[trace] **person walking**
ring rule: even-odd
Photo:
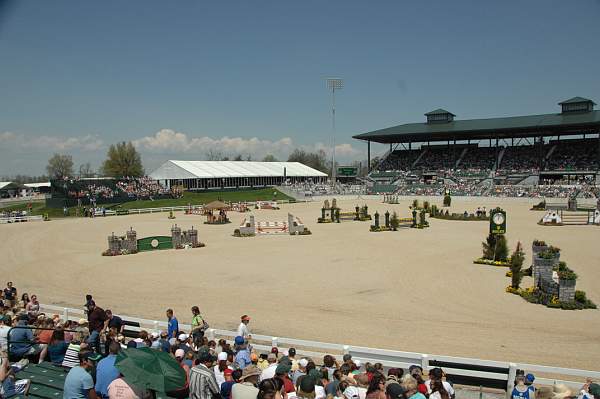
[[[174,315],[173,309],[167,309],[166,314],[166,315],[168,319],[168,339],[177,338],[179,334],[178,331],[178,321],[176,317]]]
[[[193,306],[191,309],[193,317],[191,321],[191,329],[192,327],[191,334],[194,341],[198,340],[202,340],[206,327],[206,323],[201,314],[198,306]]]

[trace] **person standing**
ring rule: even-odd
[[[105,329],[110,330],[114,328],[115,329],[117,334],[122,334],[125,326],[122,320],[119,316],[114,315],[110,309],[108,309],[104,312],[106,313],[105,328]]]
[[[191,322],[191,334],[195,342],[198,339],[202,339],[204,336],[205,326],[205,322],[201,314],[198,306],[194,306],[190,309],[193,315]]]
[[[249,328],[248,325],[250,321],[250,317],[248,315],[245,315],[241,316],[241,322],[237,330],[237,336],[241,336],[245,339],[251,339],[251,333]]]
[[[243,369],[250,365],[252,362],[250,354],[247,343],[241,336],[237,336],[234,341],[237,348],[237,353],[235,358],[235,362],[237,363],[239,369]]]
[[[208,352],[204,351],[199,354],[199,363],[190,370],[189,399],[212,399],[214,395],[220,395],[220,389],[217,384],[214,374],[211,369],[216,359],[216,357]]]
[[[248,366],[242,371],[242,375],[240,378],[240,383],[234,384],[231,390],[231,399],[256,399],[259,392],[259,390],[257,387],[259,375],[261,374],[261,370],[255,366]]]
[[[178,333],[178,321],[176,317],[175,318],[174,313],[172,309],[167,309],[166,314],[166,315],[168,319],[168,339],[177,338],[179,334]]]
[[[90,335],[87,341],[92,347],[95,351],[99,353],[100,334],[105,326],[105,322],[107,318],[105,311],[99,307],[92,301],[88,306],[89,312],[88,316],[89,324],[88,328],[89,328]]]
[[[6,287],[3,291],[4,293],[4,297],[5,301],[11,309],[15,307],[16,305],[17,293],[17,289],[13,286],[13,282],[9,280]]]
[[[87,371],[93,367],[93,362],[90,358],[91,352],[85,351],[79,352],[79,365],[71,369],[67,375],[64,383],[63,394],[63,399],[77,399],[82,398],[97,399],[96,391],[94,389],[94,383],[92,377]]]

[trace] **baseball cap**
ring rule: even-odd
[[[222,361],[226,361],[228,356],[227,353],[228,352],[220,352],[218,355],[217,360]]]
[[[187,340],[188,336],[187,334],[183,333],[181,334],[179,334],[178,338],[180,341],[184,341]]]
[[[178,358],[183,358],[185,355],[185,351],[182,349],[177,349],[175,352],[175,357]]]
[[[244,338],[241,336],[236,336],[234,340],[234,341],[236,345],[240,345],[244,344]]]
[[[275,372],[275,374],[286,374],[290,372],[291,370],[291,365],[285,363],[281,363],[277,365]]]
[[[530,373],[525,376],[526,380],[527,381],[531,383],[533,383],[535,380],[535,376],[532,374]]]
[[[386,394],[392,399],[402,399],[405,392],[405,391],[400,384],[396,383],[392,383],[387,386],[386,390]]]
[[[308,364],[308,360],[304,358],[303,358],[299,360],[298,363],[301,367],[306,367]]]

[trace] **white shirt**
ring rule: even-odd
[[[451,397],[452,396],[456,393],[451,385],[451,384],[446,381],[442,381],[442,384],[444,388],[448,393]],[[431,380],[428,380],[424,382],[426,386],[429,394],[431,394],[432,390],[431,389]]]
[[[10,327],[8,326],[4,325],[0,326],[0,350],[3,351],[7,352],[8,350],[8,346],[7,338]]]
[[[315,385],[315,399],[325,399],[327,395],[326,394],[324,387],[317,385]]]
[[[259,381],[262,381],[266,379],[274,378],[276,369],[277,367],[277,363],[271,363],[267,368],[262,371],[260,376]]]
[[[217,384],[220,389],[221,385],[221,384],[225,382],[224,372],[219,371],[219,366],[218,364],[214,366],[213,370]],[[229,369],[233,369],[232,368],[228,366],[227,368]]]
[[[247,338],[251,335],[250,331],[248,327],[245,323],[241,322],[239,326],[238,325],[237,335],[242,337]]]

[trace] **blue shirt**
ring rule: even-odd
[[[92,377],[82,366],[75,366],[69,372],[65,380],[63,394],[63,399],[87,399],[89,389],[93,389],[94,385]]]
[[[168,337],[171,338],[177,338],[178,328],[178,323],[177,319],[174,317],[168,321]]]
[[[95,389],[97,393],[103,397],[108,397],[108,387],[111,382],[118,378],[120,373],[114,365],[117,356],[113,354],[109,354],[106,358],[102,359],[98,364],[96,370],[96,382]]]
[[[33,334],[30,328],[13,328],[10,332],[9,341],[10,339],[10,352],[15,355],[20,357],[29,351],[32,346],[33,340]],[[18,326],[25,326],[27,325],[25,321],[19,321]]]
[[[237,363],[240,369],[243,369],[250,364],[251,364],[250,354],[248,350],[249,349],[243,349],[238,352],[235,358],[235,360]]]

